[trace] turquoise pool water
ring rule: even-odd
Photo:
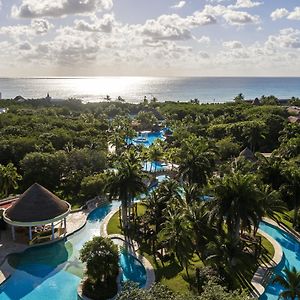
[[[277,274],[283,274],[282,272],[285,267],[292,268],[290,267],[295,266],[297,270],[300,270],[300,244],[294,237],[277,227],[271,225],[267,223],[262,222],[260,225],[260,229],[264,231],[274,238],[281,246],[284,254],[283,258],[279,265],[275,268],[274,273]],[[277,300],[279,295],[283,288],[278,284],[273,284],[270,282],[267,286],[264,294],[260,298],[260,300]]]
[[[128,280],[133,281],[138,283],[140,287],[144,287],[145,286],[147,277],[146,276],[146,271],[143,265],[140,261],[139,261],[133,256],[129,254],[125,251],[121,251],[120,260],[120,264],[123,272],[122,273],[121,282],[128,281]]]
[[[150,132],[146,134],[143,134],[143,138],[144,137],[148,140],[144,142],[139,142],[135,141],[135,137],[134,139],[127,139],[127,144],[140,145],[144,145],[142,146],[148,147],[152,145],[157,139],[163,140],[165,139],[164,134],[164,130],[160,130],[162,131],[154,132]]]
[[[167,166],[165,163],[157,162],[145,162],[143,166],[143,170],[147,172],[158,172],[166,170]]]
[[[14,254],[9,257],[9,263],[17,269],[4,284],[0,286],[0,300],[15,300],[19,299],[38,300],[77,300],[77,287],[81,279],[83,267],[79,259],[79,251],[82,247],[84,243],[100,233],[100,223],[109,212],[120,205],[119,201],[115,201],[110,204],[98,208],[89,214],[86,226],[81,230],[65,240],[49,245],[41,246],[29,249],[20,254]],[[146,277],[146,273],[144,268],[138,261],[134,261],[132,257],[124,253],[120,255],[120,264],[123,271],[123,280],[130,279],[137,282],[141,286],[145,285]]]

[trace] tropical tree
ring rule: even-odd
[[[154,162],[154,172],[156,172],[157,168],[157,164],[161,159],[163,156],[162,148],[157,144],[151,145],[148,151],[148,157],[151,163],[150,172],[152,171],[152,166]]]
[[[211,186],[211,191],[214,198],[211,202],[210,220],[217,220],[218,227],[221,228],[224,221],[227,225],[229,235],[236,246],[240,240],[240,233],[241,229],[251,230],[251,226],[253,225],[257,227],[264,209],[260,205],[260,199],[261,195],[256,183],[256,178],[252,175],[244,175],[238,172],[226,175],[222,178],[216,179]]]
[[[300,298],[300,272],[296,270],[296,269],[293,265],[292,269],[285,268],[283,271],[284,275],[276,275],[274,279],[273,278],[273,283],[278,283],[284,288],[282,292],[280,292],[278,300],[279,299],[288,299],[295,300]]]
[[[166,212],[166,220],[163,225],[162,234],[166,242],[167,240],[167,246],[175,255],[181,267],[185,268],[187,275],[189,276],[188,270],[189,262],[193,254],[193,248],[192,239],[193,233],[187,221],[184,217],[183,212],[180,210],[175,211],[177,212],[169,211]]]
[[[284,177],[285,175],[286,180],[282,187],[280,188],[283,190],[289,195],[293,202],[294,214],[293,225],[296,229],[298,226],[298,217],[300,202],[300,172],[299,168],[295,163],[291,162],[290,162],[283,171]]]
[[[17,168],[11,163],[9,163],[5,166],[0,164],[0,196],[3,197],[7,197],[11,191],[16,190],[18,187],[18,183],[22,178],[22,176],[18,174]]]
[[[217,235],[217,231],[216,230],[209,221],[210,212],[209,212],[207,203],[203,201],[197,201],[199,202],[194,202],[187,206],[185,212],[185,218],[189,223],[194,233],[195,237],[196,247],[198,256],[203,255],[206,246],[210,241],[214,240]]]
[[[196,183],[200,185],[205,185],[208,178],[212,173],[215,162],[216,151],[214,147],[207,141],[202,138],[198,138],[194,135],[190,135],[190,137],[184,140],[182,144],[180,156],[179,171],[183,179],[188,181],[190,183]]]
[[[271,188],[278,190],[280,187],[284,182],[285,178],[283,174],[282,174],[285,164],[284,166],[284,161],[282,158],[273,156],[269,157],[269,158],[262,155],[258,155],[259,160],[258,163],[258,171],[260,176],[262,180],[265,184],[269,184],[273,187]]]
[[[86,274],[90,282],[94,285],[99,285],[107,287],[114,281],[115,281],[119,271],[119,263],[118,250],[117,246],[113,243],[111,239],[107,238],[99,237],[94,237],[93,239],[85,243],[83,247],[80,251],[80,260],[86,264]]]
[[[111,199],[115,197],[122,201],[122,218],[123,228],[126,229],[128,224],[128,209],[131,205],[135,197],[142,193],[146,191],[146,186],[143,180],[144,174],[142,171],[142,167],[140,163],[133,162],[124,155],[116,165],[116,169],[110,172],[109,176],[105,190],[109,193]]]

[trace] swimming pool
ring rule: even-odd
[[[134,139],[128,139],[126,140],[127,144],[140,145],[144,145],[142,146],[148,147],[152,145],[157,139],[164,140],[165,138],[164,134],[164,130],[160,130],[162,131],[154,132],[150,132],[146,134],[142,135],[142,136],[146,138],[146,141],[142,142],[139,142],[135,141],[135,137]]]
[[[137,282],[141,288],[145,286],[147,277],[145,268],[141,262],[132,255],[128,253],[127,252],[126,250],[122,250],[120,256],[120,263],[122,270],[121,278],[121,282],[124,282],[129,280],[132,281]]]
[[[300,244],[294,237],[275,226],[262,222],[259,227],[260,229],[264,231],[275,239],[279,243],[282,248],[284,254],[282,260],[279,265],[275,268],[274,273],[277,274],[283,274],[282,270],[286,267],[290,268],[293,266],[295,266],[297,270],[300,270],[300,255],[299,257],[300,249]],[[270,282],[266,287],[264,294],[258,299],[263,300],[277,300],[279,295],[283,288],[278,284],[273,284]]]
[[[48,245],[31,248],[20,254],[14,254],[9,257],[9,262],[16,270],[8,280],[4,284],[0,286],[0,300],[15,300],[19,299],[38,300],[77,300],[77,287],[83,275],[83,266],[79,259],[79,251],[85,242],[91,239],[92,237],[100,234],[100,225],[102,221],[108,213],[119,206],[121,202],[115,201],[109,204],[97,208],[89,214],[87,222],[83,229],[64,240]],[[146,281],[146,272],[143,266],[138,264],[140,261],[134,261],[130,254],[124,253],[120,253],[120,265],[123,271],[123,281],[130,279],[137,282],[142,287]]]
[[[147,172],[158,172],[165,171],[167,169],[167,165],[165,163],[157,162],[145,162],[143,166],[143,170]]]

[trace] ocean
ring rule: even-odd
[[[300,97],[300,77],[189,77],[67,77],[61,77],[57,78],[0,78],[0,91],[3,99],[11,99],[18,95],[28,98],[44,98],[48,92],[53,99],[66,99],[71,97],[81,99],[85,102],[96,102],[103,101],[107,94],[113,100],[120,96],[128,102],[136,103],[142,101],[146,95],[148,99],[155,97],[160,101],[186,101],[197,98],[201,102],[206,103],[231,101],[238,93],[243,93],[246,99],[251,99],[265,95],[274,95],[281,99],[286,99],[293,96]]]

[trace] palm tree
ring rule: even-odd
[[[211,188],[214,198],[211,202],[210,220],[216,220],[219,228],[221,228],[224,220],[226,223],[228,228],[228,232],[236,245],[240,242],[240,232],[242,228],[251,231],[251,224],[257,227],[260,220],[260,218],[263,214],[263,209],[259,202],[261,194],[256,184],[256,178],[252,175],[243,175],[238,172],[233,174],[225,175],[222,179],[217,179]]]
[[[18,188],[18,183],[22,178],[22,176],[18,174],[17,169],[12,163],[10,163],[5,166],[0,164],[0,196],[4,197],[8,196],[10,191],[15,190]]]
[[[291,270],[287,268],[283,269],[284,275],[278,275],[273,279],[273,283],[279,283],[284,289],[279,295],[279,299],[290,299],[294,300],[300,298],[300,272],[295,269],[297,268],[293,267]]]
[[[123,157],[120,162],[117,163],[115,172],[111,172],[105,189],[109,192],[110,198],[116,197],[122,201],[122,220],[123,228],[126,229],[128,224],[128,207],[130,207],[135,197],[142,193],[146,191],[146,186],[143,180],[144,174],[140,163],[133,163],[129,158]]]
[[[189,277],[188,270],[189,261],[193,254],[192,245],[193,247],[192,241],[193,233],[190,228],[188,223],[183,214],[179,209],[177,212],[168,211],[162,232],[164,238],[167,242],[168,247],[175,255],[178,261],[182,268],[185,268],[187,274]]]
[[[152,171],[152,162],[154,162],[154,172],[156,172],[157,168],[157,164],[160,160],[162,158],[163,154],[161,147],[157,144],[150,146],[148,153],[148,156],[151,163],[150,172]]]
[[[166,203],[162,201],[161,202],[162,198],[161,199],[158,194],[155,190],[149,194],[143,202],[143,205],[146,207],[147,213],[150,217],[150,222],[155,225],[156,232],[157,234],[160,230],[160,225],[164,222],[163,215],[163,211],[164,211],[166,207]]]
[[[267,185],[264,185],[261,189],[261,204],[263,208],[263,216],[261,217],[265,216],[277,222],[279,221],[280,217],[277,213],[285,213],[287,209],[286,204],[280,199],[280,195],[278,191],[274,190],[272,190],[271,186]]]
[[[284,164],[282,158],[278,157],[272,157],[272,156],[268,158],[260,154],[261,155],[258,155],[259,159],[259,163],[258,170],[263,182],[266,184],[271,184],[273,189],[279,190],[280,186],[284,183],[284,177],[282,173],[284,166]]]
[[[179,168],[179,171],[183,179],[188,181],[190,183],[196,183],[202,186],[206,184],[208,178],[212,173],[215,162],[215,150],[210,143],[192,135],[183,142],[181,149]]]
[[[284,184],[282,188],[286,190],[288,195],[292,198],[294,202],[293,204],[294,208],[294,212],[293,227],[297,228],[298,224],[298,217],[300,202],[300,171],[297,165],[295,164],[291,164],[293,165],[288,165],[283,171],[283,173],[285,177],[286,182]]]
[[[185,218],[189,223],[195,235],[196,247],[198,256],[203,255],[206,246],[210,241],[214,240],[217,235],[216,229],[210,224],[209,219],[209,212],[207,203],[203,201],[200,201],[189,204],[185,211]]]

